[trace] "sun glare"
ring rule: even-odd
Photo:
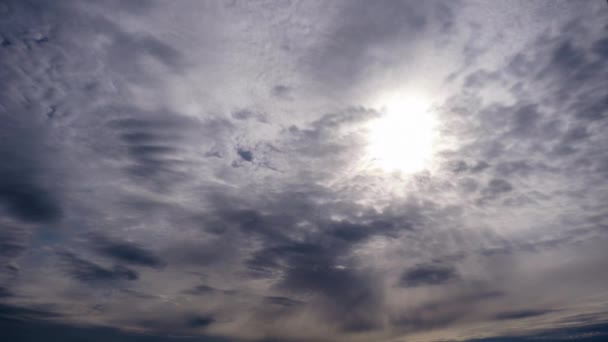
[[[368,153],[374,165],[386,172],[398,171],[404,173],[412,173],[422,170],[429,165],[433,152],[433,146],[436,134],[434,117],[431,111],[429,102],[420,97],[412,98],[397,98],[381,101],[382,116],[370,123]]]

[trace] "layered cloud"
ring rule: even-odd
[[[294,2],[75,2],[10,1],[0,5],[0,138],[0,333],[12,340],[236,341],[392,341],[580,339],[599,340],[607,334],[606,259],[608,151],[608,77],[607,5],[603,1],[491,3],[390,1]],[[431,163],[417,173],[387,172],[369,165],[369,124],[384,116],[379,101],[396,93],[425,97],[437,119],[437,141]]]

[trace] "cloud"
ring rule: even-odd
[[[518,342],[537,341],[540,339],[560,341],[561,340],[594,341],[602,341],[608,335],[606,324],[596,324],[587,326],[568,328],[563,328],[550,331],[539,332],[535,334],[516,335],[484,338],[467,340],[473,342],[493,342],[514,341]]]
[[[542,316],[552,311],[550,310],[525,310],[521,311],[516,311],[504,312],[496,315],[495,318],[498,320],[503,320],[522,319],[531,317]]]
[[[196,316],[191,318],[187,321],[187,325],[191,327],[198,328],[205,327],[213,323],[214,319],[210,317],[202,316]]]
[[[0,5],[0,123],[0,336],[10,340],[225,341],[360,341],[473,339],[480,336],[518,340],[604,337],[604,310],[606,252],[605,180],[608,175],[606,121],[608,64],[603,23],[608,10],[604,3],[510,3],[476,4],[457,2],[367,1],[270,3],[174,3],[152,2],[56,3],[15,1]],[[427,169],[413,174],[380,171],[367,154],[370,121],[383,118],[383,99],[396,93],[426,98],[437,121],[437,143]]]
[[[164,265],[161,259],[153,253],[134,243],[123,241],[117,241],[106,238],[106,237],[99,236],[94,239],[95,249],[101,254],[114,259],[117,261],[136,265],[152,267],[160,267]]]
[[[37,320],[33,321],[27,320],[14,320],[0,319],[0,326],[3,330],[4,337],[17,341],[40,341],[41,338],[50,340],[59,339],[66,342],[87,340],[88,341],[104,341],[111,340],[115,341],[136,342],[189,341],[220,342],[229,341],[220,337],[206,336],[189,337],[185,336],[154,336],[146,334],[131,333],[105,327],[76,326]]]
[[[240,148],[238,149],[237,150],[237,154],[244,160],[249,162],[253,161],[253,154],[251,151]]]
[[[446,35],[450,34],[455,7],[439,2],[433,2],[417,3],[409,1],[380,1],[372,3],[361,1],[352,1],[339,4],[335,10],[336,19],[332,24],[328,38],[324,40],[320,50],[311,56],[312,70],[323,83],[339,88],[349,87],[366,78],[374,67],[378,65],[389,67],[398,65],[401,58],[411,58],[408,50],[413,50],[420,41],[419,39],[430,31],[438,31]]]
[[[60,220],[62,213],[60,194],[49,184],[47,174],[53,171],[48,166],[47,144],[45,128],[40,123],[38,118],[32,116],[25,112],[12,108],[15,112],[12,117],[5,117],[4,126],[2,130],[3,142],[0,152],[0,159],[4,161],[0,167],[0,203],[7,212],[14,217],[27,222],[50,223]],[[28,140],[22,142],[22,138]]]
[[[414,287],[426,285],[439,285],[447,283],[458,278],[456,271],[452,268],[446,265],[438,265],[430,264],[428,265],[419,265],[414,268],[409,270],[404,273],[400,280],[400,285],[406,287]]]
[[[138,273],[128,268],[121,265],[116,265],[111,268],[107,268],[82,258],[70,252],[60,252],[59,255],[68,275],[79,281],[87,283],[91,283],[126,280],[131,281],[137,280],[139,277]]]
[[[33,309],[25,308],[2,304],[0,307],[0,318],[4,323],[8,320],[39,320],[58,317],[61,317],[61,315],[54,312],[42,309]]]
[[[482,192],[487,198],[494,198],[498,196],[503,193],[511,192],[513,190],[513,186],[507,181],[503,179],[492,179],[487,186]]]

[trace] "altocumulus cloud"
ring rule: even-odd
[[[462,341],[603,340],[608,335],[607,259],[608,185],[608,5],[603,1],[470,2],[466,1],[338,1],[331,2],[57,1],[2,1],[0,11],[0,339],[14,341],[191,341]],[[407,173],[377,168],[368,148],[371,125],[385,116],[395,96],[425,100],[431,114],[436,122],[432,157],[422,169]]]

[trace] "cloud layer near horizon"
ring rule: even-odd
[[[606,335],[608,211],[608,7],[604,1],[477,2],[473,1],[386,1],[236,1],[232,2],[192,1],[10,1],[0,4],[0,315],[2,331],[14,340],[39,341],[47,334],[58,339],[104,337],[127,341],[169,341],[180,338],[207,341],[427,341],[495,338],[593,338]],[[376,100],[397,92],[423,95],[433,103],[440,140],[428,169],[406,176],[365,166],[368,124],[382,115]]]

